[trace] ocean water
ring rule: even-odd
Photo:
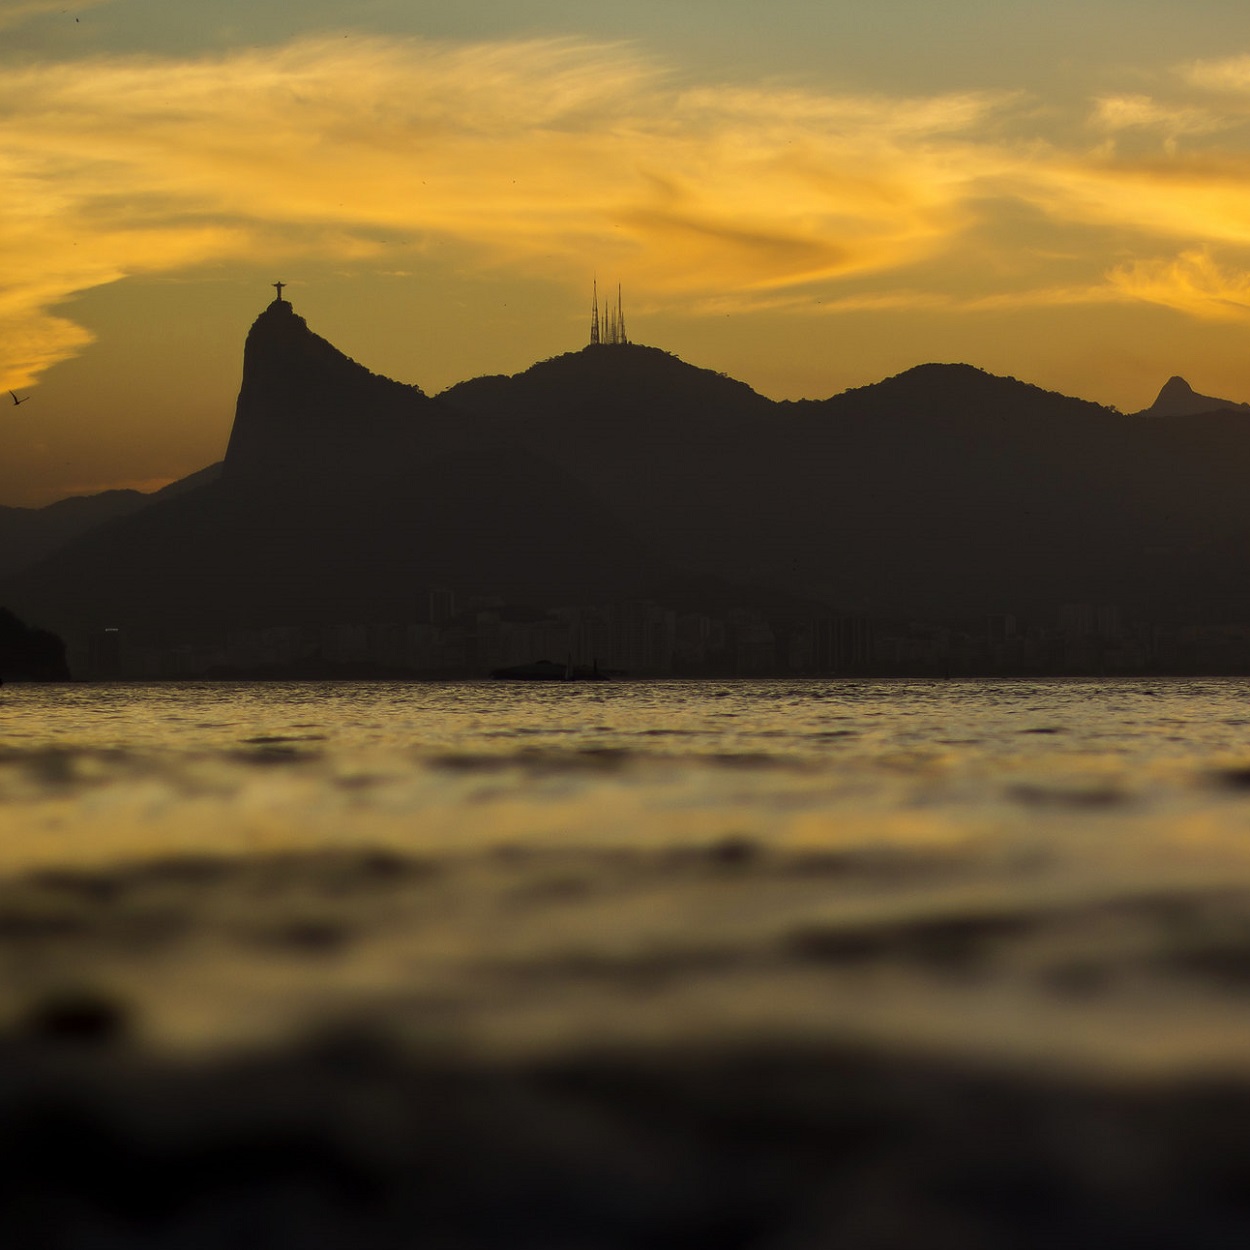
[[[1250,1064],[1250,684],[1240,680],[1108,682],[840,681],[631,682],[569,685],[348,683],[7,686],[0,694],[0,1026],[19,1031],[67,1000],[113,1004],[129,1044],[145,1054],[198,1062],[365,1024],[406,1048],[510,1062],[620,1048],[720,1045],[852,1045],[992,1068],[1076,1074],[1107,1081],[1246,1075]]]
[[[158,1250],[251,1246],[289,1250],[826,1250],[1171,1249],[1250,1245],[1250,683],[1158,680],[1147,682],[831,682],[6,686],[0,693],[0,1241],[3,1245]]]

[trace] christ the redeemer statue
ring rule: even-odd
[[[283,302],[282,297],[282,291],[287,284],[280,282],[276,282],[272,284],[275,288],[277,293],[277,302]]]

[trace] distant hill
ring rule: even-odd
[[[29,627],[8,610],[0,607],[0,681],[68,681],[70,674],[66,660],[66,648],[62,639],[48,631]]]
[[[516,376],[479,378],[433,397],[370,372],[312,332],[286,301],[273,301],[249,332],[235,421],[221,473],[99,524],[0,584],[0,599],[59,629],[117,625],[166,637],[246,625],[413,619],[429,586],[542,607],[652,596],[685,611],[769,603],[788,616],[819,608],[928,619],[1007,613],[1051,619],[1063,603],[1112,603],[1129,619],[1204,621],[1250,620],[1250,425],[1241,409],[1140,419],[960,364],[930,364],[822,401],[774,403],[739,382],[646,346],[598,345],[542,362]]]
[[[1216,398],[1196,393],[1184,378],[1173,376],[1163,386],[1153,404],[1137,415],[1146,416],[1191,416],[1222,410],[1237,410],[1250,414],[1250,404]]]
[[[13,574],[37,562],[72,540],[109,520],[132,513],[154,502],[172,497],[213,480],[220,471],[220,463],[201,470],[150,494],[131,490],[112,490],[85,496],[71,497],[37,509],[0,506],[0,578]]]

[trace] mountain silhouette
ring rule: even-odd
[[[286,300],[274,300],[248,333],[234,427],[220,472],[95,527],[0,584],[0,601],[59,631],[110,624],[167,638],[240,626],[416,619],[429,587],[547,607],[651,596],[690,612],[713,602],[824,604],[841,611],[934,619],[1002,613],[1050,617],[1066,602],[1112,602],[1133,619],[1195,621],[1250,620],[1250,517],[1243,486],[1250,472],[1250,415],[1243,408],[1141,419],[960,364],[929,364],[825,400],[775,403],[741,383],[646,346],[596,345],[542,362],[515,376],[477,378],[434,396],[372,373],[314,334]]]
[[[220,472],[220,464],[214,464],[151,493],[127,489],[117,489],[63,499],[40,508],[0,507],[0,579],[29,566],[83,534],[111,519],[137,511],[154,502],[170,498],[212,480]]]
[[[1192,416],[1226,409],[1250,411],[1250,405],[1203,395],[1195,392],[1184,378],[1174,375],[1163,386],[1153,404],[1138,415],[1147,416]]]
[[[580,484],[539,453],[511,437],[483,441],[451,410],[410,387],[373,375],[311,332],[285,301],[273,301],[248,335],[235,423],[219,479],[99,526],[5,583],[5,590],[30,616],[71,628],[104,623],[158,635],[243,625],[406,619],[431,585],[538,602],[596,600],[662,577],[668,566]]]
[[[510,379],[482,379],[452,388],[441,397],[479,420],[484,435],[519,428],[684,569],[819,598],[841,608],[875,613],[951,617],[993,612],[1052,613],[1065,601],[1113,601],[1150,618],[1220,618],[1247,605],[1229,567],[1213,554],[1225,544],[1235,551],[1250,525],[1242,484],[1250,467],[1250,424],[1238,413],[1215,413],[1199,419],[1145,421],[964,365],[930,364],[823,401],[773,403],[736,383],[649,348],[592,348],[544,363]]]
[[[440,411],[419,390],[372,373],[311,332],[287,300],[275,299],[253,324],[245,343],[243,379],[223,467],[224,478],[232,484],[254,485],[264,490],[295,480],[343,483],[357,473],[399,468],[395,456],[406,467],[421,454],[423,442],[440,439]]]

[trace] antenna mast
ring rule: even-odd
[[[614,307],[609,297],[605,298],[602,314],[597,299],[597,274],[592,287],[592,311],[590,331],[590,345],[623,345],[629,342],[626,335],[621,283],[618,283],[617,299]]]

